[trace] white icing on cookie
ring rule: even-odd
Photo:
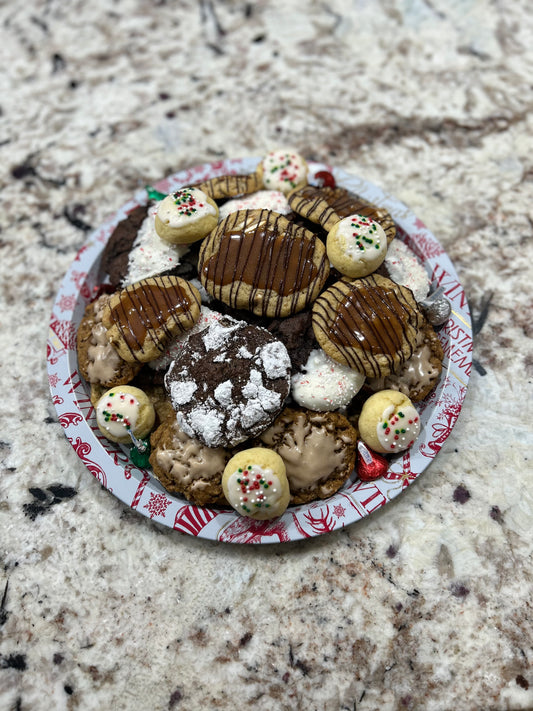
[[[406,286],[411,289],[417,302],[419,302],[426,298],[429,292],[430,284],[427,272],[412,250],[399,239],[394,239],[391,243],[384,261],[385,266],[391,279],[398,284]]]
[[[240,198],[229,200],[220,207],[219,212],[219,222],[230,214],[239,210],[254,209],[267,209],[285,215],[290,213],[291,209],[284,194],[278,190],[262,190]]]
[[[387,236],[380,224],[368,217],[356,214],[341,220],[337,228],[337,237],[340,249],[355,263],[361,263],[372,267],[375,263],[378,267],[387,252]]]
[[[332,411],[347,405],[362,387],[365,379],[364,375],[332,359],[321,349],[314,349],[310,354],[302,372],[291,377],[291,393],[295,401],[303,407],[317,411]]]
[[[279,477],[269,468],[263,468],[256,464],[247,466],[244,470],[240,468],[230,475],[227,482],[227,490],[226,497],[233,508],[242,515],[254,518],[254,514],[267,510],[272,512],[272,516],[279,515],[275,512],[277,507],[281,507],[283,491]],[[287,506],[282,507],[281,514]]]
[[[135,434],[135,429],[139,415],[140,403],[132,394],[115,390],[100,399],[96,408],[96,418],[98,426],[109,433],[113,438],[122,438],[128,430]]]
[[[376,430],[377,436],[380,443],[387,452],[399,452],[407,449],[414,443],[420,432],[420,419],[417,411],[413,406],[409,405],[397,408],[392,404],[385,409],[377,425]]]
[[[263,176],[263,183],[266,189],[276,190],[287,193],[295,187],[305,182],[307,178],[308,167],[304,158],[295,152],[286,150],[271,151],[264,157],[262,162]]]
[[[127,273],[122,282],[123,287],[173,268],[179,265],[181,257],[189,251],[189,245],[177,245],[171,244],[160,238],[155,229],[155,216],[157,209],[157,204],[150,207],[147,215],[140,228],[129,256]]]
[[[216,208],[209,204],[207,195],[201,189],[186,187],[168,195],[158,204],[157,211],[157,215],[160,221],[171,228],[179,228],[193,221],[197,221],[209,215],[217,215]]]

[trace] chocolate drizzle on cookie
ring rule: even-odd
[[[418,324],[417,311],[413,308],[414,300],[409,298],[410,292],[387,279],[372,275],[352,282],[342,280],[331,286],[315,303],[313,309],[313,328],[319,342],[329,341],[335,353],[331,352],[331,356],[370,377],[388,374],[413,354]]]
[[[310,232],[293,224],[280,214],[266,210],[246,210],[230,214],[211,234],[202,245],[199,262],[199,273],[201,281],[210,294],[230,306],[247,309],[258,315],[277,317],[301,310],[311,301],[316,292],[324,284],[329,272],[329,266],[322,243]]]
[[[106,320],[117,327],[120,338],[130,351],[133,360],[144,361],[143,355],[148,341],[153,344],[162,353],[168,340],[179,333],[187,330],[193,326],[195,321],[191,308],[192,304],[196,304],[199,310],[200,301],[196,294],[185,281],[174,277],[152,277],[135,283],[121,290],[110,303]]]
[[[261,187],[260,181],[256,173],[245,175],[227,175],[215,177],[201,183],[196,186],[208,195],[215,200],[223,200],[252,193],[258,191]]]
[[[327,187],[319,188],[311,185],[307,185],[302,188],[295,190],[288,197],[288,202],[292,209],[301,216],[319,224],[327,230],[331,229],[340,219],[356,214],[368,217],[379,223],[387,235],[387,240],[389,244],[396,235],[396,228],[391,216],[386,209],[375,205],[341,187]]]

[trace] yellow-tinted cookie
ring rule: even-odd
[[[155,422],[155,410],[148,396],[140,389],[132,386],[122,385],[109,390],[100,397],[95,409],[97,425],[106,438],[114,442],[127,444],[131,442],[130,431],[139,439],[144,439],[151,431]]]
[[[373,450],[380,453],[389,454],[403,451],[412,446],[420,432],[420,418],[410,399],[402,393],[395,390],[384,390],[374,394],[365,401],[359,418],[358,425],[361,439]]]
[[[281,457],[275,452],[269,449],[257,447],[244,450],[233,456],[226,465],[222,479],[222,487],[228,503],[240,514],[257,520],[263,520],[275,518],[283,514],[289,504],[290,496],[289,486],[286,474],[285,465]]]
[[[155,221],[155,228],[158,235],[167,242],[174,244],[189,244],[203,239],[216,225],[218,221],[218,207],[212,198],[196,187],[186,187],[166,196],[158,205]]]
[[[366,276],[372,273],[381,265],[387,253],[387,236],[379,223],[362,215],[354,214],[341,220],[329,231],[326,244],[327,254],[331,263],[340,273],[353,278]]]
[[[269,152],[258,165],[257,172],[259,179],[265,189],[279,191],[285,194],[298,187],[307,184],[308,165],[304,158],[293,150],[284,150],[278,150]]]

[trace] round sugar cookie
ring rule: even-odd
[[[360,437],[371,449],[378,453],[391,454],[403,451],[412,446],[420,432],[420,418],[418,412],[407,395],[395,390],[384,390],[376,393],[367,399],[363,405],[358,422]]]
[[[106,438],[114,442],[127,444],[132,442],[129,432],[139,439],[144,439],[151,431],[155,422],[155,411],[151,401],[144,391],[132,386],[123,385],[112,388],[104,393],[99,399],[95,409],[97,425]]]
[[[218,221],[218,207],[212,198],[196,187],[184,187],[166,196],[158,205],[155,220],[155,228],[157,233],[163,240],[175,244],[190,244],[204,238],[216,225]]]
[[[290,493],[284,461],[277,453],[269,449],[256,447],[241,451],[232,457],[226,465],[222,478],[222,486],[224,494],[228,502],[239,514],[258,520],[272,519],[282,515],[289,505]]]
[[[276,190],[286,194],[298,187],[307,184],[308,165],[304,158],[295,151],[284,149],[269,152],[264,157],[257,169],[258,176],[264,187],[268,190]]]
[[[387,235],[379,223],[372,219],[363,215],[355,214],[341,220],[329,231],[326,244],[327,254],[331,263],[340,273],[353,278],[366,276],[372,273],[381,265],[387,253]]]

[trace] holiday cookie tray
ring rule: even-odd
[[[288,508],[280,518],[262,521],[240,516],[231,508],[200,507],[167,492],[148,469],[138,468],[130,461],[128,448],[107,440],[97,427],[88,385],[79,374],[76,347],[76,332],[86,306],[93,298],[104,277],[100,271],[100,260],[105,244],[116,225],[133,209],[147,200],[146,190],[141,191],[92,234],[77,254],[61,284],[53,306],[47,345],[48,374],[53,402],[67,439],[89,471],[109,492],[142,515],[185,534],[225,542],[260,544],[299,540],[324,534],[360,520],[378,510],[404,491],[428,466],[441,449],[455,424],[465,396],[471,367],[472,338],[470,317],[466,297],[452,263],[437,240],[425,226],[405,205],[364,179],[327,165],[309,162],[310,178],[322,171],[332,172],[337,184],[388,210],[397,225],[397,238],[402,240],[414,251],[428,272],[434,289],[440,287],[452,306],[451,316],[439,333],[444,352],[443,368],[438,384],[425,400],[417,404],[421,422],[421,433],[411,448],[391,458],[388,470],[382,478],[363,482],[354,474],[338,492],[328,499]],[[169,193],[184,185],[198,183],[220,175],[249,173],[255,170],[259,159],[247,158],[201,165],[172,175],[153,186],[160,192]]]

